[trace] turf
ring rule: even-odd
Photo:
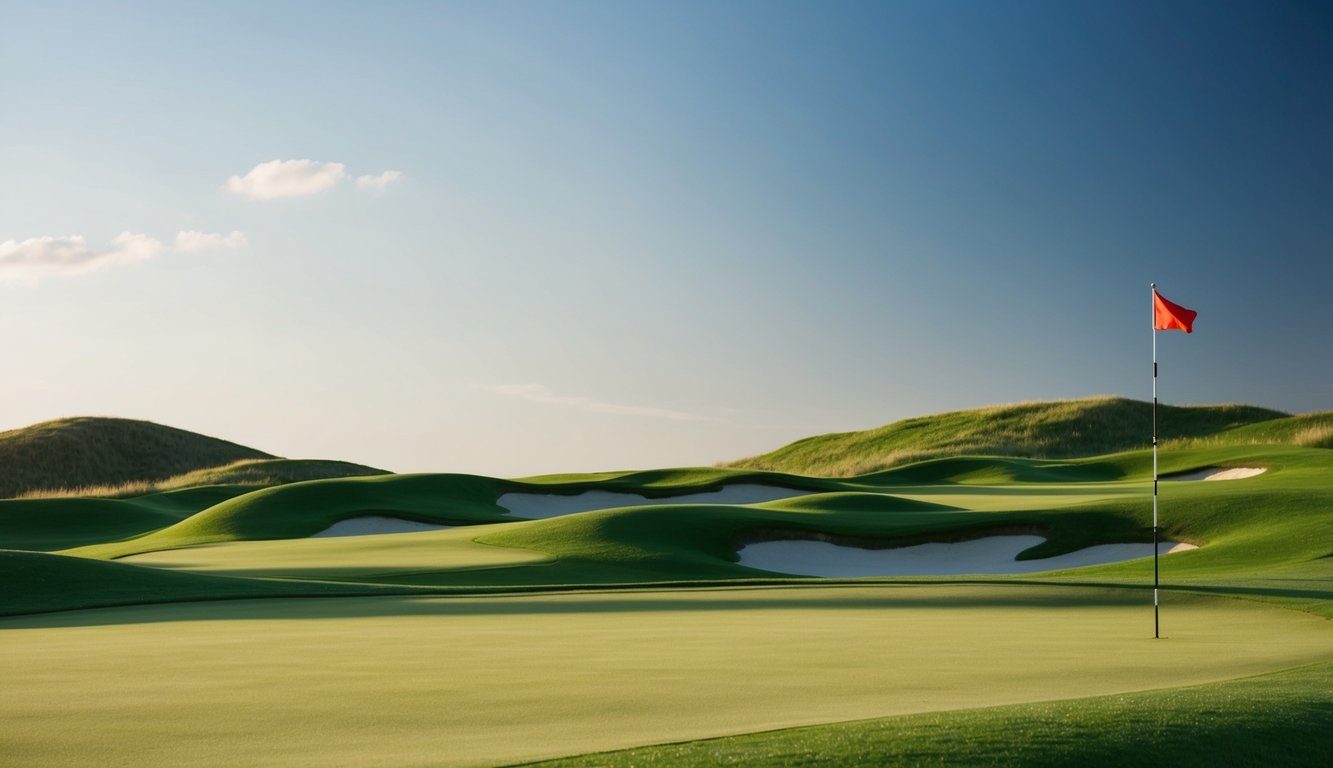
[[[3,754],[25,766],[132,763],[138,765],[468,765],[491,764],[849,719],[1039,701],[1199,684],[1333,659],[1328,622],[1313,616],[1228,598],[1173,598],[1167,641],[1148,639],[1141,596],[1129,591],[1003,586],[864,587],[680,590],[484,598],[400,598],[242,601],[90,611],[0,621],[0,721],[5,722]]]
[[[0,500],[0,631],[0,755],[16,763],[462,765],[576,756],[579,764],[1113,764],[1147,750],[1180,764],[1319,764],[1328,747],[1333,620],[1333,452],[1323,446],[1326,414],[1291,417],[1258,409],[1183,410],[1194,425],[1161,452],[1163,476],[1212,467],[1263,467],[1263,475],[1230,482],[1160,482],[1163,534],[1202,548],[1162,559],[1164,641],[1151,641],[1151,559],[1014,577],[823,580],[748,569],[736,563],[739,544],[767,538],[801,537],[886,546],[1024,531],[1046,539],[1019,557],[1040,558],[1108,542],[1151,542],[1151,452],[1140,449],[1069,459],[1011,456],[944,456],[845,478],[720,467],[543,476],[513,480],[464,475],[370,475],[300,480],[300,472],[337,469],[267,460],[196,474],[191,482],[236,481],[122,498]],[[593,488],[656,498],[655,504],[522,521],[496,504],[507,493],[578,493]],[[363,515],[387,515],[457,527],[429,533],[308,539],[336,521]],[[805,491],[806,495],[755,505],[681,504],[674,497],[735,484],[763,484]],[[290,469],[281,486],[248,472]]]
[[[229,600],[270,597],[358,595],[402,593],[404,588],[392,589],[363,584],[330,584],[307,581],[294,582],[266,579],[244,579],[184,572],[178,572],[26,551],[0,550],[0,583],[5,584],[5,596],[0,605],[0,616],[168,602]]]
[[[836,765],[855,766],[1027,766],[1043,768],[1153,764],[1195,768],[1266,765],[1322,766],[1333,752],[1333,664],[1324,663],[1236,681],[1129,694],[905,716],[790,729],[595,754],[532,764],[550,768],[582,766],[653,768],[661,766],[754,766],[761,768]]]

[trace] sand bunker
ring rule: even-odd
[[[495,502],[514,516],[527,519],[541,519],[594,510],[633,506],[673,504],[753,504],[809,494],[811,492],[754,484],[725,486],[716,491],[655,498],[648,498],[637,494],[592,490],[570,495],[531,493],[507,493]]]
[[[324,530],[311,534],[310,538],[406,533],[445,529],[455,527],[450,526],[382,516],[360,516],[339,521]]]
[[[891,549],[867,549],[811,540],[786,540],[759,542],[744,546],[739,552],[739,565],[784,574],[829,577],[994,575],[1031,573],[1104,564],[1151,556],[1152,544],[1116,544],[1098,545],[1051,558],[1019,561],[1014,559],[1019,553],[1044,541],[1043,537],[1032,535],[1005,535],[952,543],[931,543]],[[1158,552],[1165,554],[1194,549],[1194,545],[1166,541],[1159,544]]]
[[[1209,467],[1192,472],[1177,474],[1162,478],[1163,480],[1178,481],[1212,481],[1241,479],[1255,476],[1265,472],[1266,468],[1243,467],[1231,468]]]

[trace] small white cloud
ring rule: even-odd
[[[109,266],[147,260],[159,254],[165,249],[162,242],[147,235],[124,232],[114,238],[107,248],[95,251],[89,248],[83,236],[42,236],[21,241],[11,240],[0,243],[0,279],[34,280],[47,275],[69,275],[85,273]]]
[[[111,248],[97,255],[98,265],[130,263],[149,259],[161,253],[164,249],[163,243],[157,239],[144,234],[136,234],[124,232],[112,240]]]
[[[301,160],[275,160],[258,164],[244,176],[233,176],[228,179],[226,187],[232,193],[259,200],[307,196],[319,193],[332,187],[346,177],[345,166],[340,163],[326,163],[305,159]]]
[[[381,191],[391,183],[398,180],[403,176],[402,172],[394,170],[387,170],[378,175],[363,175],[356,178],[356,184],[358,188],[369,190]]]
[[[538,403],[576,408],[580,410],[598,413],[649,417],[679,421],[712,421],[707,417],[655,407],[625,405],[602,402],[587,397],[560,395],[539,384],[513,384],[511,385],[497,385],[489,388],[495,392]]]
[[[173,249],[178,252],[191,252],[209,249],[231,249],[243,247],[248,245],[248,238],[244,233],[238,230],[233,230],[230,234],[210,233],[191,230],[178,232]]]

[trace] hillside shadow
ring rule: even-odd
[[[792,610],[819,613],[852,609],[872,610],[1045,608],[1138,605],[1139,595],[1099,585],[1094,589],[1068,589],[1044,583],[1039,590],[991,582],[976,585],[977,593],[960,595],[952,590],[970,585],[885,583],[846,586],[882,590],[882,594],[829,595],[826,586],[809,588],[809,594],[770,594],[775,591],[787,593],[803,588],[795,586],[708,590],[679,590],[668,596],[661,592],[583,593],[477,596],[409,595],[374,597],[325,596],[321,597],[239,599],[90,609],[0,619],[0,632],[36,628],[80,627],[188,621],[285,620],[313,621],[397,617],[463,617],[619,613],[730,612]],[[950,588],[951,594],[940,594],[933,587]]]

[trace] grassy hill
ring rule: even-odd
[[[116,418],[76,417],[51,421],[0,433],[0,497],[13,497],[31,491],[89,486],[114,486],[130,482],[163,480],[190,471],[229,464],[241,460],[275,458],[265,452],[226,441],[149,422]]]
[[[1023,403],[949,412],[899,421],[870,430],[828,434],[802,439],[769,453],[729,463],[733,467],[814,475],[850,477],[934,458],[963,455],[1044,458],[1073,458],[1126,451],[1149,447],[1153,414],[1150,403],[1113,396],[1064,401]],[[1158,432],[1161,440],[1209,445],[1282,443],[1324,448],[1333,443],[1333,412],[1294,417],[1278,411],[1253,406],[1231,404],[1203,406],[1158,406]]]
[[[262,451],[204,435],[144,421],[115,418],[77,417],[45,422],[0,433],[0,497],[124,496],[209,485],[265,486],[320,478],[381,474],[385,471],[346,462],[280,459]]]

